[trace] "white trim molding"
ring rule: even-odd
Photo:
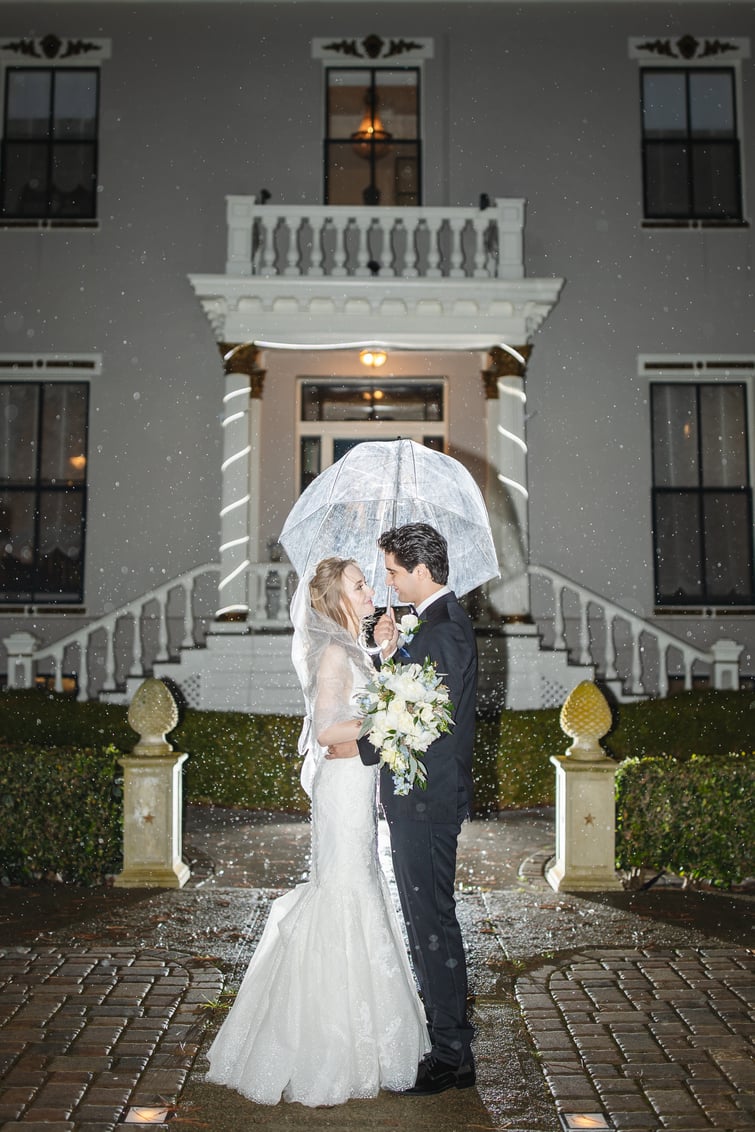
[[[70,354],[0,353],[0,381],[18,381],[27,380],[51,382],[88,379],[101,376],[102,370],[102,354]]]

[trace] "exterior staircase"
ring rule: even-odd
[[[303,703],[290,660],[291,641],[288,602],[295,580],[291,565],[282,563],[257,563],[250,567],[251,612],[246,623],[213,621],[218,565],[200,566],[51,644],[39,647],[30,633],[17,633],[6,640],[8,687],[31,687],[42,679],[54,690],[62,691],[65,677],[75,676],[78,700],[100,699],[113,703],[129,703],[142,680],[149,674],[167,681],[189,708],[300,715]],[[620,703],[668,695],[671,685],[688,689],[702,679],[715,688],[738,688],[741,646],[730,640],[717,641],[708,651],[697,648],[549,568],[531,564],[529,571],[536,618],[530,622],[504,624],[489,617],[475,621],[480,655],[480,707],[526,709],[560,706],[574,687],[583,680],[596,680]]]

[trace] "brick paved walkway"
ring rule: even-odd
[[[620,1132],[645,1132],[755,1129],[755,954],[745,949],[712,947],[655,951],[600,949],[583,952],[567,964],[545,965],[517,981],[516,994],[560,1113],[593,1113],[609,1118],[605,1126]]]
[[[0,948],[0,1131],[5,1132],[22,1122],[26,1132],[110,1132],[133,1106],[170,1106],[176,1101],[198,1050],[197,1041],[206,1003],[218,997],[223,978],[216,969],[188,959],[184,964],[157,952],[135,953],[124,948],[70,949],[36,948]]]

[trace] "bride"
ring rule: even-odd
[[[227,1085],[257,1103],[276,1104],[281,1098],[311,1106],[339,1104],[351,1098],[373,1097],[383,1088],[399,1092],[414,1085],[419,1061],[430,1049],[423,1007],[418,997],[399,926],[377,855],[377,766],[366,767],[357,756],[356,739],[362,722],[356,718],[351,696],[368,682],[375,669],[358,641],[363,619],[374,612],[373,593],[353,559],[328,558],[319,563],[308,586],[302,581],[293,600],[294,643],[292,653],[304,694],[307,714],[299,748],[305,753],[301,782],[312,800],[311,879],[274,901],[265,930],[228,1016],[209,1050],[209,1081]],[[327,759],[328,745],[354,742],[354,757]]]

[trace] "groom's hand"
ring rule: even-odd
[[[347,741],[330,745],[327,749],[326,759],[347,758],[357,757],[359,753],[358,747],[356,741]]]
[[[396,622],[392,606],[379,618],[374,627],[373,634],[376,644],[380,646],[381,651],[380,656],[384,660],[393,655],[398,646],[399,631]]]

